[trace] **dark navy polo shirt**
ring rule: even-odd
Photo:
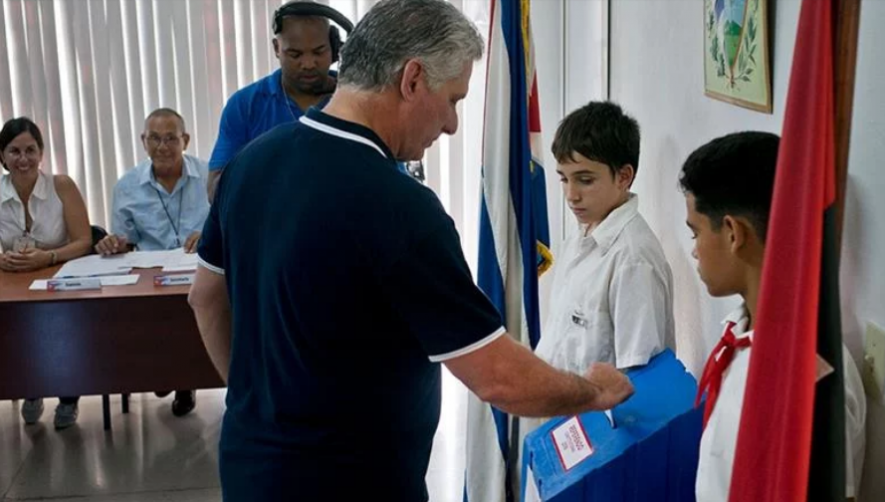
[[[432,191],[399,171],[389,149],[372,130],[311,109],[298,123],[278,127],[249,144],[225,169],[198,248],[201,266],[225,275],[232,307],[232,355],[220,454],[224,500],[347,500],[424,501],[427,497],[424,480],[440,411],[440,361],[466,354],[491,342],[504,332],[498,312],[474,283],[463,255],[455,225]]]

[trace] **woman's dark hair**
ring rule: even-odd
[[[4,151],[9,144],[19,135],[27,132],[33,137],[41,151],[45,149],[42,134],[38,126],[30,119],[26,117],[20,117],[9,120],[5,123],[0,131],[0,152]],[[2,166],[6,167],[4,161]]]

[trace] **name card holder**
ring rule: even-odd
[[[49,279],[47,282],[47,291],[53,292],[58,291],[98,290],[102,289],[101,280],[98,278],[66,278],[62,279]]]
[[[173,275],[160,275],[154,277],[154,286],[159,287],[169,286],[188,285],[192,284],[195,276],[195,274],[177,274]]]

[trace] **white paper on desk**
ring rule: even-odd
[[[137,251],[126,253],[123,257],[126,263],[133,268],[142,268],[146,269],[151,268],[156,268],[165,266],[168,261],[169,251],[163,250],[161,251]]]
[[[182,247],[177,249],[156,251],[137,251],[121,254],[108,256],[92,255],[70,261],[63,266],[54,277],[63,278],[97,277],[101,276],[129,274],[133,268],[163,268],[165,272],[194,271],[197,266],[197,257],[196,253],[186,254]]]
[[[171,272],[194,271],[196,270],[198,261],[196,253],[185,253],[182,247],[181,248],[168,251],[167,259],[162,272]]]
[[[141,276],[134,274],[126,275],[103,276],[99,278],[100,282],[103,287],[110,286],[136,285],[140,277]],[[35,291],[47,291],[47,284],[48,280],[35,280],[28,289]]]
[[[98,255],[90,255],[78,259],[72,260],[64,264],[61,268],[53,277],[56,278],[70,278],[93,277],[119,275],[125,275],[131,273],[131,266],[122,258],[126,255],[120,255],[109,257],[102,257]]]
[[[186,254],[183,248],[176,248],[178,249],[155,251],[138,251],[127,253],[122,256],[125,264],[133,268],[163,268],[165,272],[174,271],[188,271],[196,269],[197,262],[197,258],[196,254]]]

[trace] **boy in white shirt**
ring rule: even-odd
[[[577,372],[595,362],[608,362],[621,369],[647,364],[650,359],[668,347],[674,348],[673,289],[671,271],[658,240],[638,211],[638,196],[629,190],[638,170],[640,135],[637,121],[624,113],[618,105],[610,102],[591,102],[566,117],[557,129],[552,149],[557,161],[565,199],[575,217],[578,228],[564,244],[554,266],[554,280],[548,317],[536,350],[537,355],[558,369]]]
[[[760,287],[765,241],[775,177],[779,142],[778,135],[759,132],[740,132],[715,139],[693,152],[683,166],[679,181],[685,195],[688,216],[687,222],[696,244],[691,255],[698,261],[698,271],[710,294],[716,297],[740,294],[745,303],[726,318],[723,339],[711,355],[705,373],[715,365],[727,365],[721,373],[721,386],[714,383],[708,388],[704,419],[705,427],[701,441],[696,493],[698,502],[718,502],[728,500],[735,450],[750,359],[754,324]],[[866,406],[861,379],[853,360],[843,345],[845,382],[846,424],[846,498],[854,499],[863,463],[865,412]]]

